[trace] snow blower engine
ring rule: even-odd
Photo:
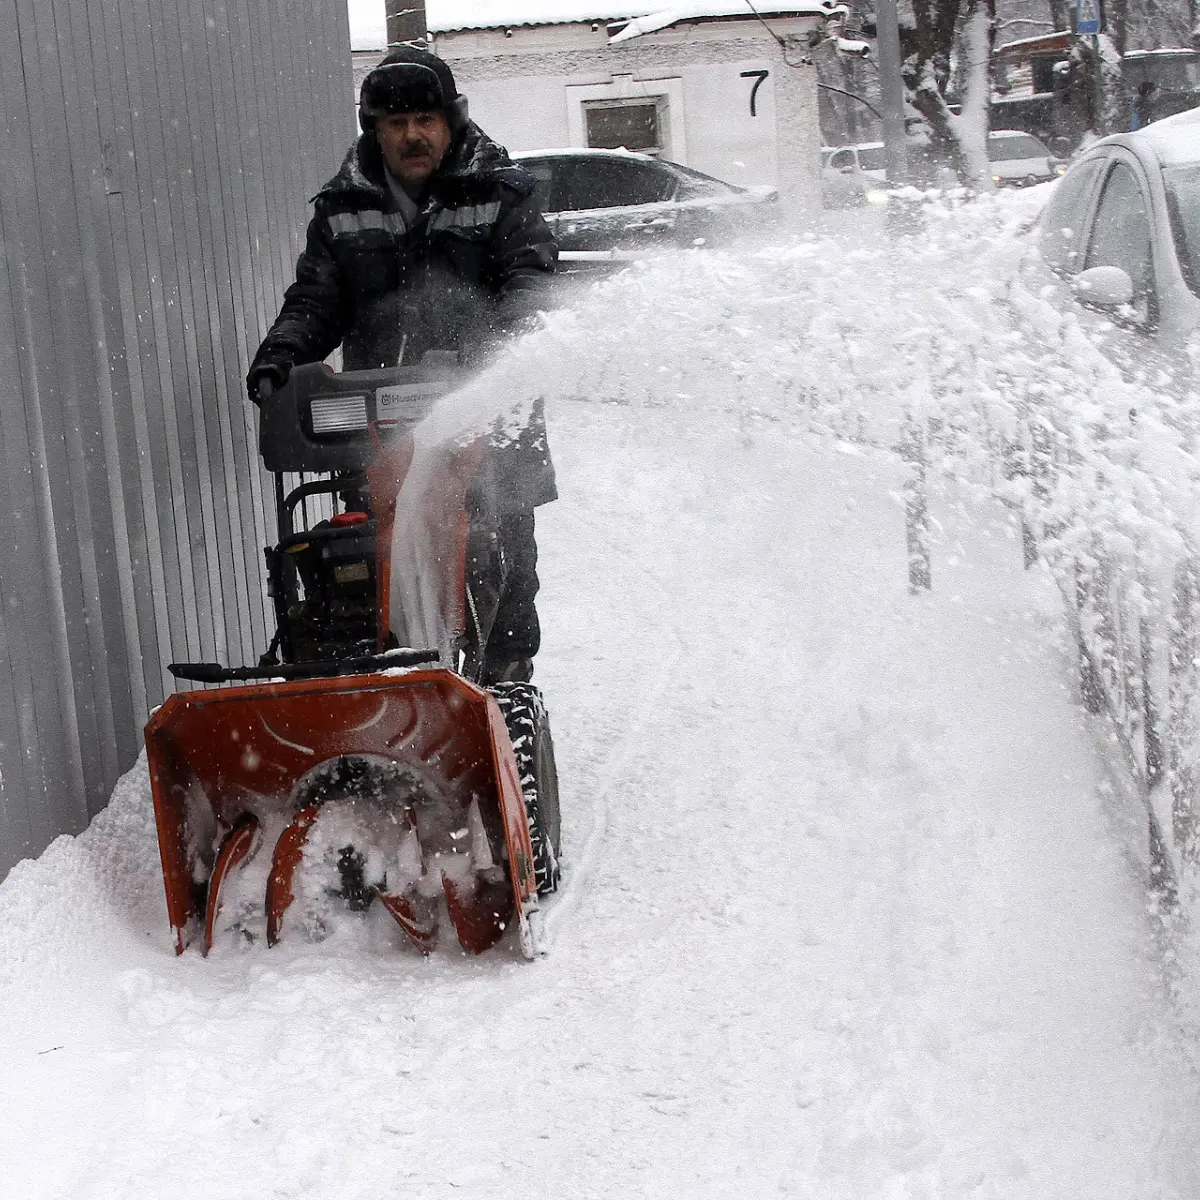
[[[557,887],[560,821],[553,746],[542,694],[529,682],[480,686],[484,648],[504,581],[496,506],[488,484],[486,436],[448,441],[416,454],[413,430],[455,383],[455,373],[436,365],[336,374],[322,363],[294,368],[286,385],[262,401],[259,452],[274,478],[279,542],[265,551],[277,633],[256,667],[172,663],[176,678],[210,686],[172,694],[150,719],[145,736],[169,919],[178,953],[199,936],[206,954],[220,941],[324,936],[348,912],[363,912],[378,901],[421,952],[432,952],[446,917],[464,949],[476,954],[500,942],[509,928],[527,958],[536,953],[538,897]],[[414,645],[410,630],[434,631]]]

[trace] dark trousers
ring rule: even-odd
[[[496,618],[487,642],[485,659],[489,666],[497,666],[520,659],[533,658],[540,646],[540,626],[534,600],[539,589],[534,510],[501,514],[499,522],[499,538],[505,565],[505,576],[499,599]]]

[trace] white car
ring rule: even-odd
[[[1090,147],[1071,167],[1056,188],[1035,229],[1037,250],[1025,269],[1044,276],[1059,304],[1104,314],[1097,331],[1106,348],[1126,360],[1137,361],[1154,349],[1170,352],[1185,345],[1200,328],[1200,108],[1131,132],[1111,136]]]
[[[998,186],[1029,186],[1050,181],[1060,174],[1048,149],[1039,139],[1026,132],[1007,130],[992,130],[988,136],[988,153],[993,181]]]
[[[1047,419],[1061,428],[1062,444],[1047,441],[1046,470],[1083,468],[1065,489],[1081,507],[1080,525],[1059,541],[1059,579],[1066,580],[1080,652],[1081,696],[1094,713],[1108,707],[1145,784],[1151,815],[1151,879],[1168,893],[1187,863],[1194,813],[1177,806],[1175,754],[1153,755],[1181,735],[1187,763],[1193,747],[1179,722],[1198,675],[1192,651],[1173,661],[1183,633],[1194,628],[1173,592],[1172,576],[1189,579],[1192,462],[1187,447],[1195,421],[1193,391],[1200,338],[1200,115],[1200,108],[1096,143],[1071,165],[1030,231],[1032,241],[1010,295],[1030,337],[1059,343],[1085,391],[1098,379],[1102,387],[1091,404],[1057,403],[1058,383],[1048,379],[1046,406],[1030,422],[1028,451],[1035,455],[1035,429]],[[1139,500],[1108,489],[1105,442],[1111,447],[1116,473],[1130,469],[1148,485],[1161,481],[1180,558],[1174,562],[1162,539],[1148,538],[1144,555],[1136,526],[1165,531],[1157,500],[1141,512]],[[1154,422],[1139,419],[1141,404],[1156,407]],[[1113,387],[1117,373],[1138,390]],[[1116,372],[1098,371],[1100,355]],[[1077,432],[1087,458],[1072,445]],[[1183,437],[1163,434],[1170,425]],[[1058,313],[1075,319],[1056,323]],[[1163,786],[1152,786],[1164,770]]]
[[[885,151],[883,141],[822,148],[822,197],[825,207],[835,208],[866,203],[883,203],[886,199]],[[999,186],[1024,186],[1051,181],[1061,173],[1048,149],[1034,136],[1023,131],[993,130],[988,134],[988,153],[993,181]],[[919,175],[919,164],[910,160],[910,170]],[[920,148],[914,146],[909,159],[914,158]]]
[[[831,147],[823,147],[821,151],[821,192],[823,206],[827,208],[846,208],[868,203],[885,203],[887,198],[884,142],[872,142]]]

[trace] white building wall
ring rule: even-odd
[[[580,76],[537,76],[526,79],[472,80],[469,91],[470,114],[489,134],[513,152],[584,145],[582,101],[601,97],[666,94],[673,100],[668,158],[734,183],[779,185],[779,173],[775,83],[769,73],[755,93],[755,115],[750,112],[750,95],[759,77],[743,78],[743,72],[770,71],[772,63],[762,56],[727,64],[707,64],[683,69],[680,76],[640,80],[618,73],[599,83],[580,82]]]
[[[538,149],[567,147],[571,144],[565,99],[566,90],[572,81],[570,76],[541,75],[527,79],[514,78],[459,80],[459,86],[468,96],[470,117],[484,128],[490,136],[513,152]]]
[[[802,131],[779,129],[775,98],[774,64],[764,55],[725,64],[710,64],[685,70],[685,102],[688,112],[703,118],[691,120],[687,165],[734,183],[745,185],[767,183],[777,186],[781,183],[778,148],[782,136],[785,147]],[[742,73],[769,71],[765,80]],[[720,114],[719,119],[704,119],[710,114]],[[754,92],[754,114],[749,99]]]
[[[776,185],[784,199],[801,208],[819,205],[819,135],[815,68],[807,61],[806,36],[814,20],[791,19],[771,22],[772,31],[787,42],[786,51],[757,21],[696,22],[610,46],[604,26],[583,24],[525,29],[460,31],[435,36],[434,49],[452,64],[461,90],[469,97],[471,117],[512,152],[585,145],[581,106],[586,99],[664,94],[670,101],[670,134],[666,156],[733,183]],[[759,77],[743,73],[767,71],[755,92]]]

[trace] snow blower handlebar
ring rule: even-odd
[[[215,683],[305,679],[345,675],[419,666],[436,662],[439,656],[437,649],[398,649],[372,655],[300,663],[231,668],[217,663],[171,663],[167,668],[175,678],[202,683]]]

